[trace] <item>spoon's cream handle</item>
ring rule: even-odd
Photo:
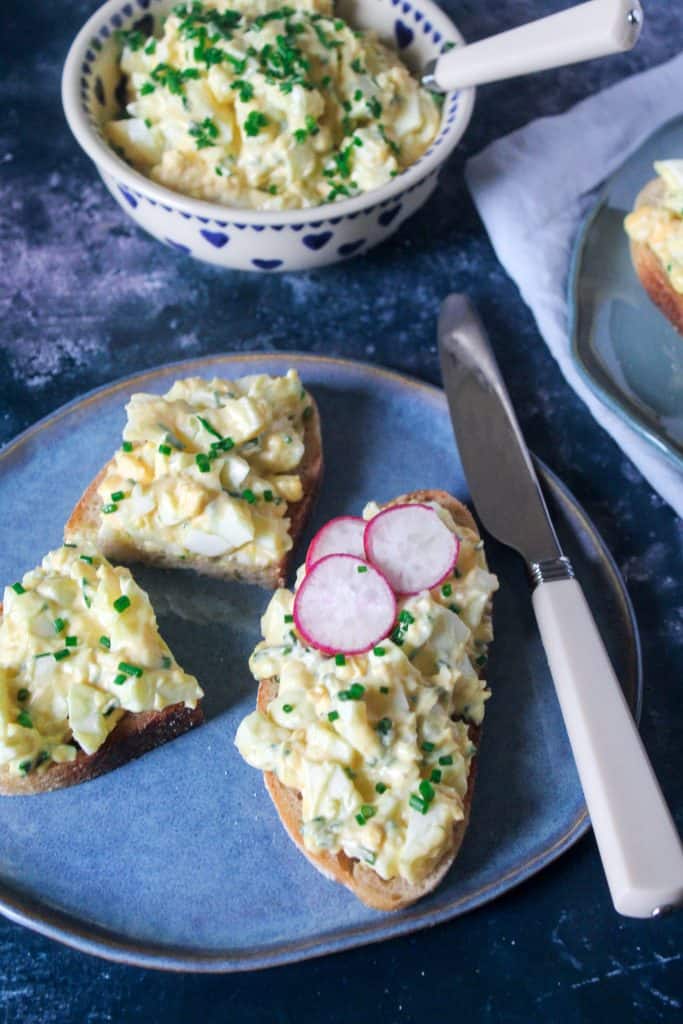
[[[533,592],[533,605],[615,908],[629,917],[647,917],[683,902],[683,849],[675,827],[579,583],[574,578],[540,583]]]
[[[428,86],[444,92],[570,64],[630,49],[636,44],[642,26],[643,14],[639,0],[590,0],[570,9],[541,19],[470,45],[453,49],[427,68],[423,82]]]

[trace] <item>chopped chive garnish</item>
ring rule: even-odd
[[[287,623],[293,623],[294,619],[294,616],[290,614],[286,614],[288,615],[284,615],[284,622]]]
[[[380,689],[380,693],[384,694],[388,694],[390,691],[388,686],[381,686]]]
[[[119,491],[112,492],[110,496],[112,502],[118,502],[125,499],[126,495],[125,492],[118,490]],[[87,556],[81,556],[82,560],[87,561],[92,565],[92,559]]]
[[[268,124],[268,119],[265,114],[259,111],[252,110],[247,117],[243,124],[244,130],[247,136],[252,137],[258,136],[260,130]]]
[[[126,595],[122,595],[114,601],[113,604],[114,609],[120,614],[126,611],[130,607],[131,601]]]
[[[363,826],[366,824],[366,820],[364,816],[360,813],[355,816],[356,821],[359,825]]]
[[[409,625],[415,622],[414,616],[408,611],[405,609],[400,612],[399,617],[399,622],[404,624]]]
[[[115,676],[113,681],[115,685],[123,685],[127,680],[127,676],[123,674],[119,674]]]
[[[349,689],[347,690],[340,691],[338,695],[339,699],[343,701],[350,700],[357,700],[361,699],[365,691],[365,687],[359,683],[353,683]]]
[[[93,565],[93,557],[88,555],[84,555],[80,555],[80,560],[84,561],[86,564]],[[124,497],[123,492],[115,492],[117,493]],[[114,498],[114,495],[111,496]]]
[[[201,473],[209,472],[211,468],[209,458],[207,454],[201,453],[196,453],[195,460],[199,470]]]
[[[30,695],[28,688],[20,688],[17,693],[17,697],[18,701],[22,702],[28,699]]]
[[[454,574],[457,579],[458,577],[458,579],[462,577],[462,574],[460,570],[456,568],[454,570]]]
[[[479,666],[485,665],[488,659],[486,654],[483,654],[475,659],[475,664]]]
[[[130,676],[141,677],[144,669],[123,661],[118,664],[118,670],[123,673]]]
[[[170,456],[172,452],[172,449],[170,445],[163,443],[158,445],[158,452],[165,456]]]
[[[377,724],[376,728],[379,733],[383,735],[387,735],[391,731],[392,727],[392,720],[387,717],[383,717]]]
[[[368,571],[368,567],[365,565],[361,565],[357,567],[357,572],[360,573],[365,573]]]
[[[461,608],[455,604],[451,604],[450,606],[449,604],[449,609],[456,614],[460,615],[461,609]]]
[[[436,783],[440,783],[442,778],[442,773],[440,769],[434,769],[432,771],[430,777],[430,781]]]
[[[434,799],[435,792],[430,782],[426,779],[421,781],[418,788],[425,801],[430,802]]]
[[[74,647],[78,645],[78,638],[72,635],[65,638],[65,645],[68,647]]]
[[[255,494],[251,489],[248,488],[242,491],[241,497],[250,504],[254,504],[257,500]]]
[[[221,440],[213,442],[210,444],[214,458],[219,451],[228,452],[236,445],[233,439],[229,437],[219,439]]]
[[[111,641],[109,637],[105,635],[101,635],[99,639],[99,644],[103,647],[109,650],[111,647]]]
[[[373,654],[377,657],[383,657],[386,653],[386,649],[381,646],[376,646],[373,650]]]
[[[222,441],[222,435],[203,417],[198,415],[197,418],[200,423],[211,435]]]
[[[171,668],[172,664],[172,658],[166,655],[162,655],[162,666],[165,670]]]
[[[335,662],[337,666],[345,666],[346,662],[345,654],[339,653],[335,655]]]
[[[387,785],[380,781],[375,785],[375,789],[378,794],[383,794],[387,789]]]
[[[328,721],[332,722],[336,721],[340,716],[339,717],[339,712],[335,710],[332,711],[327,714]]]
[[[439,757],[438,762],[441,766],[453,765],[453,757],[450,755],[446,755]]]
[[[119,506],[115,503],[107,503],[102,508],[102,514],[110,514],[116,512]]]
[[[128,441],[124,441],[122,444],[122,450],[125,452],[129,453],[133,450],[133,446],[132,442]]]
[[[287,703],[282,705],[282,709],[284,713],[291,713],[294,709],[294,705]]]
[[[75,548],[78,546],[76,545],[77,544],[64,542],[63,547],[68,548]]]
[[[423,814],[426,814],[428,809],[428,804],[424,799],[416,794],[411,794],[409,801],[409,806]]]
[[[66,625],[66,621],[60,617],[57,617],[54,621],[54,628],[56,633],[62,632]]]
[[[21,761],[18,766],[19,771],[22,775],[26,775],[31,771],[33,764],[30,759]]]
[[[56,652],[54,652],[53,656],[56,661],[60,661],[65,659],[70,656],[70,651],[66,648]]]
[[[25,589],[20,582],[16,582],[10,587],[16,594],[21,595],[25,593]]]
[[[442,585],[441,592],[444,597],[450,597],[452,594],[452,585],[449,583]]]
[[[32,720],[28,712],[23,710],[18,713],[17,720],[18,724],[26,728],[33,728]]]
[[[421,745],[421,749],[426,752],[431,752],[435,749],[435,745],[433,742],[425,741]]]
[[[273,491],[268,489],[263,492],[263,497],[266,502],[272,502],[273,500]]]
[[[377,812],[375,807],[372,805],[362,805],[361,809],[361,813],[366,821],[374,816],[375,816]]]

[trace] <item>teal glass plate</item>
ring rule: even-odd
[[[643,186],[654,177],[654,160],[683,157],[683,116],[658,129],[605,183],[595,206],[586,217],[574,245],[569,278],[569,325],[573,359],[589,386],[616,413],[671,460],[678,468],[683,469],[683,338],[650,300],[633,268],[623,222]]]
[[[294,847],[281,825],[258,772],[244,764],[232,743],[239,720],[255,706],[256,685],[246,666],[269,595],[259,588],[171,571],[134,567],[135,575],[151,596],[162,633],[181,665],[198,677],[205,691],[205,725],[122,767],[82,786],[32,797],[0,798],[0,913],[84,951],[130,963],[169,969],[224,971],[272,966],[392,937],[443,921],[488,902],[529,877],[567,850],[588,828],[587,812],[533,615],[524,564],[512,551],[487,539],[488,558],[502,585],[494,605],[496,640],[491,653],[489,679],[494,695],[488,704],[471,822],[459,857],[439,888],[418,904],[391,915],[369,910],[344,888],[323,878]],[[384,500],[419,487],[443,487],[467,502],[467,489],[442,391],[376,367],[307,354],[215,355],[156,369],[106,386],[64,407],[23,433],[0,452],[0,504],[3,510],[0,581],[14,581],[61,541],[63,525],[81,492],[120,442],[128,396],[135,391],[164,392],[176,378],[193,375],[233,377],[252,372],[282,373],[294,365],[320,405],[327,467],[319,503],[297,553],[297,565],[314,530],[334,515],[360,512],[368,499]],[[637,714],[641,689],[638,635],[630,603],[617,569],[594,527],[568,492],[545,467],[538,467],[560,538],[581,579],[630,704]]]

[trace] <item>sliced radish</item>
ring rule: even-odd
[[[381,573],[361,559],[347,554],[331,554],[318,561],[306,575],[296,594],[293,609],[295,625],[305,641],[325,653],[361,654],[369,650],[390,633],[396,619],[396,599],[388,582]]]
[[[433,588],[450,575],[457,560],[460,545],[457,537],[442,521],[433,507],[416,503],[393,506],[382,511],[367,523],[364,535],[365,554],[369,562],[383,573],[395,591],[400,594],[409,595]]]
[[[366,522],[362,518],[348,515],[335,518],[331,520],[320,529],[314,537],[309,547],[306,558],[306,567],[309,571],[314,564],[324,557],[333,554],[348,554],[364,559],[365,555],[363,538]]]

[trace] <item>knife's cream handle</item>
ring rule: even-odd
[[[579,583],[574,578],[538,584],[533,594],[533,605],[615,908],[624,915],[645,918],[683,902],[683,849],[673,822]]]

